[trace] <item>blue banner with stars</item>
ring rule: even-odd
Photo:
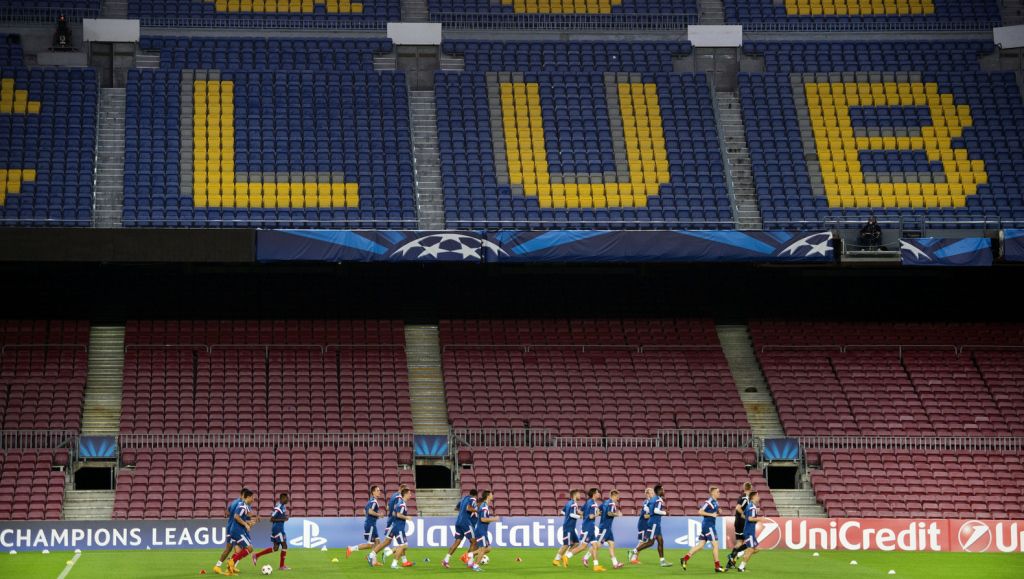
[[[986,267],[993,265],[992,239],[987,238],[961,238],[957,239],[935,238],[900,239],[901,264],[905,266],[958,267]]]
[[[586,263],[609,262],[741,262],[764,263],[799,262],[830,262],[834,260],[833,235],[829,232],[654,231],[605,231],[583,230],[531,231],[407,231],[385,230],[359,231],[335,230],[262,230],[257,232],[257,259],[262,262],[290,261],[369,262],[450,262],[471,263],[536,262]]]

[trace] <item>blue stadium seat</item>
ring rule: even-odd
[[[903,0],[886,0],[879,2],[866,3],[859,0],[838,0],[834,2],[814,2],[810,0],[724,0],[726,22],[733,24],[773,24],[811,28],[828,25],[853,29],[873,25],[882,28],[918,28],[967,25],[974,24],[986,26],[1000,22],[999,6],[995,0],[922,0],[918,2],[910,2]]]
[[[392,22],[401,20],[401,9],[400,0],[307,0],[300,2],[285,0],[128,0],[128,17],[156,21],[181,22],[198,20],[242,27],[258,24],[277,23],[285,24],[298,22],[321,23],[335,21]]]

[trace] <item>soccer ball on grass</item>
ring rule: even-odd
[[[273,570],[272,566],[268,564],[269,565],[264,565],[261,569],[261,574],[264,575],[271,575],[273,571]]]

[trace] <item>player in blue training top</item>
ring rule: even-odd
[[[600,516],[601,500],[601,493],[599,489],[595,488],[590,488],[587,493],[588,498],[583,507],[583,521],[581,527],[581,543],[585,552],[582,560],[583,566],[589,568],[591,558],[595,556],[595,570],[603,571],[605,569],[596,564],[596,552],[599,545],[599,541],[597,537],[597,528]]]
[[[232,557],[228,566],[228,571],[232,574],[237,574],[237,563],[252,551],[252,542],[250,533],[251,529],[260,518],[252,514],[252,504],[254,500],[254,494],[250,489],[242,493],[242,502],[238,503],[234,510],[228,532],[229,539],[238,550]]]
[[[594,549],[593,556],[594,570],[604,569],[598,564],[597,555],[597,549],[600,544],[607,544],[613,568],[618,569],[625,566],[617,560],[615,553],[614,535],[612,526],[615,518],[620,516],[621,512],[618,508],[618,502],[620,494],[618,490],[612,490],[609,495],[609,498],[602,503],[599,507],[600,514],[597,535],[597,545]]]
[[[650,487],[645,489],[645,496],[641,503],[638,515],[637,530],[637,541],[638,545],[645,543],[649,539],[650,513],[648,503],[654,495],[654,489]],[[639,564],[638,553],[635,548],[630,550],[629,559],[631,564]]]
[[[383,551],[385,559],[392,554],[389,546],[392,544],[391,534],[392,528],[396,521],[396,509],[398,504],[402,499],[403,493],[409,489],[406,484],[401,484],[396,492],[389,498],[387,508],[384,538],[371,549],[367,559],[368,563],[372,566],[380,566],[377,561],[377,553]]]
[[[664,539],[661,525],[662,517],[668,514],[665,505],[664,497],[665,491],[661,485],[655,485],[654,490],[655,496],[646,502],[650,512],[650,524],[647,541],[637,546],[635,552],[638,553],[657,544],[661,567],[669,567],[673,564],[665,560],[664,553]]]
[[[376,562],[376,552],[382,545],[391,543],[395,545],[391,566],[392,570],[400,567],[413,567],[413,563],[407,559],[406,554],[408,546],[406,536],[407,524],[412,518],[408,513],[407,501],[410,497],[411,489],[405,488],[400,493],[399,499],[394,503],[394,509],[390,514],[392,520],[386,540],[371,551],[369,561],[372,567]],[[401,557],[401,565],[398,564]]]
[[[349,546],[346,551],[346,558],[350,557],[353,552],[365,549],[371,549],[377,546],[381,540],[377,525],[379,519],[384,518],[387,514],[387,510],[380,505],[380,501],[383,496],[382,488],[377,485],[370,486],[370,497],[364,508],[364,531],[363,535],[364,543],[356,545]]]
[[[719,505],[718,500],[720,493],[719,487],[711,486],[709,490],[710,495],[708,499],[702,503],[697,514],[702,517],[702,525],[697,544],[681,559],[682,570],[687,571],[687,562],[709,542],[712,546],[716,573],[724,572],[719,560],[719,546],[716,526],[719,513]]]
[[[448,552],[441,563],[443,567],[449,568],[451,555],[460,547],[464,539],[469,541],[469,549],[460,559],[470,567],[473,567],[472,554],[477,546],[474,532],[477,521],[477,497],[479,492],[475,489],[471,489],[467,495],[461,498],[456,506],[457,514],[455,524],[453,541]]]
[[[750,493],[745,511],[745,517],[744,536],[746,547],[743,557],[737,568],[737,572],[745,572],[746,565],[752,556],[759,552],[759,543],[757,537],[757,523],[763,520],[762,512],[759,507],[759,493],[755,490]]]
[[[284,524],[289,518],[287,507],[289,500],[288,493],[280,493],[278,502],[275,506],[271,515],[270,520],[272,524],[271,535],[271,541],[273,546],[253,554],[253,562],[256,566],[259,558],[267,554],[281,550],[279,570],[291,570],[285,564],[287,549],[287,538],[284,528]]]
[[[580,542],[580,538],[576,530],[577,524],[583,517],[582,511],[578,502],[582,495],[582,491],[578,489],[571,489],[570,498],[562,510],[563,518],[563,524],[561,534],[561,545],[553,561],[553,565],[567,568],[570,558],[581,550],[584,545]]]
[[[225,515],[226,516],[225,535],[227,537],[225,547],[219,559],[214,567],[214,573],[222,575],[228,575],[231,573],[225,572],[222,568],[222,564],[232,553],[235,547],[230,540],[230,533],[234,512],[237,507],[242,501],[242,497],[246,492],[250,492],[248,488],[243,487],[240,492],[239,496],[231,501],[226,508]],[[232,565],[229,562],[229,567]]]
[[[481,565],[486,565],[489,561],[487,554],[491,551],[492,545],[488,535],[490,523],[501,521],[499,517],[493,514],[492,501],[493,503],[493,492],[486,490],[479,494],[480,501],[477,508],[477,522],[474,531],[477,547],[473,554],[475,563],[472,567],[475,571],[479,571]]]

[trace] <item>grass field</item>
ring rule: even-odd
[[[756,555],[748,567],[749,576],[765,578],[848,578],[889,577],[888,570],[896,570],[896,577],[923,579],[950,578],[1024,578],[1024,555],[986,554],[848,552],[821,552],[819,558],[806,551],[770,551]],[[132,578],[147,579],[195,577],[205,568],[208,578],[219,577],[212,573],[212,564],[220,553],[213,550],[182,550],[178,551],[85,551],[66,576],[70,579],[97,579]],[[447,570],[439,566],[445,552],[435,549],[417,549],[409,551],[415,567],[395,571],[387,567],[371,569],[358,554],[346,561],[343,551],[335,549],[327,552],[293,549],[289,553],[287,562],[293,571],[277,573],[277,556],[269,555],[259,561],[274,566],[274,576],[299,578],[328,577],[363,578],[398,575],[433,577],[473,574],[461,564]],[[482,576],[521,577],[583,577],[592,574],[574,558],[568,570],[551,566],[553,550],[543,549],[499,550],[494,552]],[[0,578],[57,578],[73,554],[64,552],[45,555],[25,552],[14,555],[0,554]],[[608,571],[605,575],[644,578],[684,576],[678,562],[684,551],[668,550],[665,557],[674,564],[671,568],[659,568],[655,552],[643,553],[641,565]],[[685,576],[709,576],[713,575],[711,554],[697,554]],[[243,562],[241,577],[256,578],[260,574],[250,562]],[[859,564],[851,567],[850,560],[855,558]],[[331,558],[338,558],[340,563],[331,563]],[[605,551],[601,564],[608,561]]]

